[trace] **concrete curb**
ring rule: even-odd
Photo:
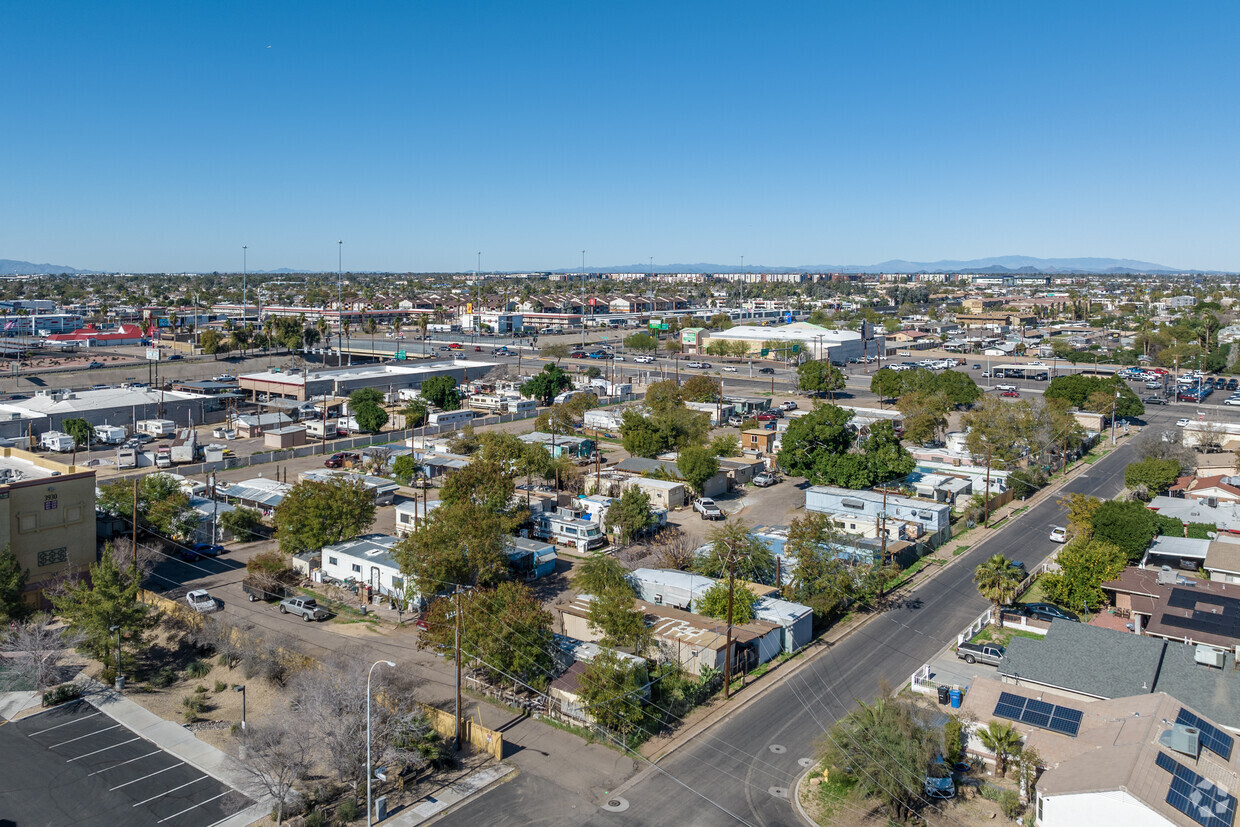
[[[800,793],[803,785],[816,768],[815,766],[811,766],[804,771],[797,779],[792,789],[794,808],[796,812],[802,819],[804,823],[813,827],[818,827],[818,823],[809,817],[800,801]]]
[[[427,795],[426,801],[416,802],[400,813],[389,817],[384,823],[393,827],[412,827],[427,823],[435,823],[499,784],[516,776],[517,768],[509,764],[500,763],[497,767],[489,767],[474,773],[459,782],[454,782],[439,799]]]

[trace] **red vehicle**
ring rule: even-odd
[[[756,416],[756,420],[762,422],[778,420],[782,417],[782,412],[777,409],[762,412]]]
[[[459,343],[454,342],[454,343],[449,344],[448,348],[453,349],[461,349],[463,346]]]
[[[1009,391],[1003,391],[1000,395],[1004,397],[1019,398],[1020,395],[1018,391],[1007,390]]]
[[[483,348],[480,346],[475,346],[474,349],[475,352],[482,352]]]

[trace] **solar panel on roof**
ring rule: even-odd
[[[1226,760],[1230,760],[1230,756],[1234,746],[1234,740],[1232,736],[1226,734],[1188,710],[1181,708],[1177,717],[1176,723],[1198,728],[1201,744]]]
[[[1002,691],[994,711],[994,715],[1074,737],[1078,734],[1079,728],[1083,715],[1079,710],[1061,706],[1047,702]]]
[[[1205,827],[1231,827],[1234,820],[1236,799],[1211,782],[1160,751],[1156,759],[1157,766],[1172,773],[1173,777],[1165,800],[1170,805]]]

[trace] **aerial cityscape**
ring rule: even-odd
[[[1227,6],[726,5],[356,4],[83,5],[53,2],[5,11],[7,177],[0,242],[0,825],[593,825],[1154,825],[1235,827],[1240,770],[1240,250],[1231,40],[1240,12]]]

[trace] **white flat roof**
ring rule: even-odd
[[[831,345],[860,340],[860,333],[852,331],[828,328],[806,322],[797,322],[780,326],[737,325],[724,331],[710,331],[710,339],[758,340],[767,341],[817,342],[820,336],[824,345]]]
[[[402,377],[421,375],[436,375],[450,368],[493,367],[496,363],[465,359],[454,360],[437,360],[425,363],[406,365],[373,365],[318,371],[309,374],[268,371],[241,375],[238,379],[256,382],[279,383],[293,385],[304,385],[307,380],[314,381],[330,380],[343,381],[387,376]]]
[[[0,483],[12,483],[24,480],[50,478],[53,474],[52,470],[43,467],[31,461],[16,457],[10,456],[8,457],[0,457]],[[69,472],[67,465],[62,473]]]
[[[173,401],[196,400],[214,398],[205,395],[175,391],[160,391],[147,388],[116,388],[36,395],[26,400],[9,401],[6,407],[29,411],[35,414],[70,413],[108,408],[127,408],[135,406],[165,403]]]

